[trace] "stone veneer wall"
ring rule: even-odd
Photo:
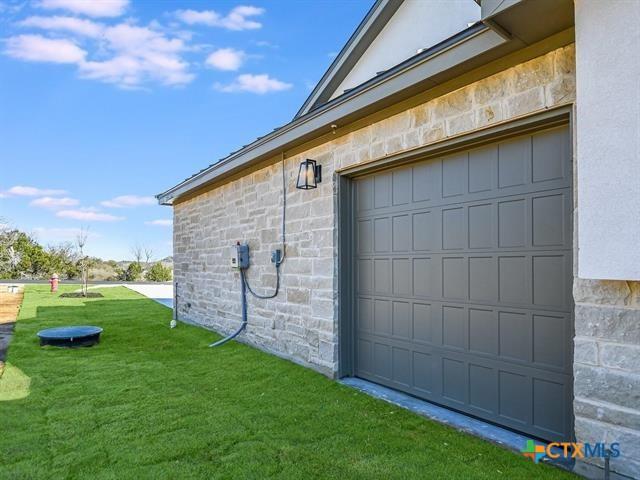
[[[249,296],[249,323],[244,341],[330,375],[337,371],[337,244],[335,171],[353,165],[368,162],[403,150],[425,145],[483,127],[575,101],[575,48],[572,44],[499,73],[285,160],[287,187],[287,258],[282,268],[282,291],[276,299],[257,300]],[[179,299],[178,318],[228,332],[238,327],[240,319],[239,277],[229,266],[230,246],[237,241],[249,242],[252,257],[248,277],[255,290],[266,293],[275,287],[275,273],[269,259],[271,250],[279,248],[282,205],[281,165],[277,163],[174,206],[174,260]],[[577,440],[587,442],[620,441],[623,457],[612,460],[612,468],[640,478],[640,282],[574,280],[575,316],[575,428]],[[299,162],[305,158],[315,158],[322,164],[324,180],[316,190],[301,191],[294,189]]]
[[[336,199],[335,170],[373,160],[404,150],[424,145],[558,105],[572,103],[575,98],[575,48],[572,44],[508,69],[408,110],[289,158],[285,162],[287,185],[287,257],[282,267],[282,292],[273,300],[257,300],[249,296],[249,325],[243,337],[245,341],[331,375],[337,371],[337,344]],[[208,326],[223,332],[230,332],[240,324],[239,275],[229,267],[230,247],[237,241],[248,242],[251,250],[251,267],[246,274],[254,290],[267,294],[275,285],[275,272],[270,260],[270,251],[279,247],[282,203],[281,163],[276,163],[174,206],[174,260],[179,299],[178,315],[180,319]],[[314,158],[322,164],[324,180],[316,190],[302,191],[294,189],[299,162],[305,158]]]
[[[574,373],[574,395],[575,431],[578,442],[620,442],[621,457],[611,459],[611,468],[616,471],[640,479],[640,282],[605,281],[574,279],[575,318]],[[602,465],[602,461],[595,459],[590,462]]]

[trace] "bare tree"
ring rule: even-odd
[[[86,245],[88,237],[89,229],[88,227],[82,226],[79,232],[76,237],[76,245],[78,252],[80,269],[81,271],[82,295],[86,297],[88,292],[89,262],[89,258],[84,254],[84,249]]]
[[[153,250],[147,246],[145,245],[143,248],[144,258],[145,256],[145,264],[147,268],[153,256]]]
[[[16,244],[20,236],[20,232],[14,227],[7,222],[4,218],[0,217],[0,270],[4,271],[9,270],[15,270],[22,259],[22,255],[15,247]]]
[[[141,264],[144,253],[143,252],[143,247],[138,243],[137,243],[130,247],[130,253],[132,254],[133,258],[136,263]]]

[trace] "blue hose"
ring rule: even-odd
[[[239,335],[246,327],[247,323],[247,312],[246,285],[247,287],[245,276],[244,269],[240,269],[241,285],[242,314],[242,322],[238,330],[226,337],[220,340],[209,345],[209,347],[214,347],[222,345],[233,339]]]

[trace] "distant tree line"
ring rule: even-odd
[[[123,281],[138,281],[143,280],[159,282],[172,280],[172,269],[161,262],[151,262],[152,250],[143,248],[141,257],[134,255],[133,262],[117,262],[113,260],[106,261],[99,258],[84,255],[84,248],[87,241],[86,230],[79,234],[77,242],[66,242],[51,246],[43,246],[31,235],[6,225],[0,225],[0,278],[11,279],[48,279],[55,273],[63,280],[77,280],[85,284],[90,280]]]

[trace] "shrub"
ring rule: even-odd
[[[150,281],[156,282],[160,282],[169,281],[172,279],[172,271],[169,267],[165,267],[161,262],[157,262],[152,266],[146,274],[146,279]]]

